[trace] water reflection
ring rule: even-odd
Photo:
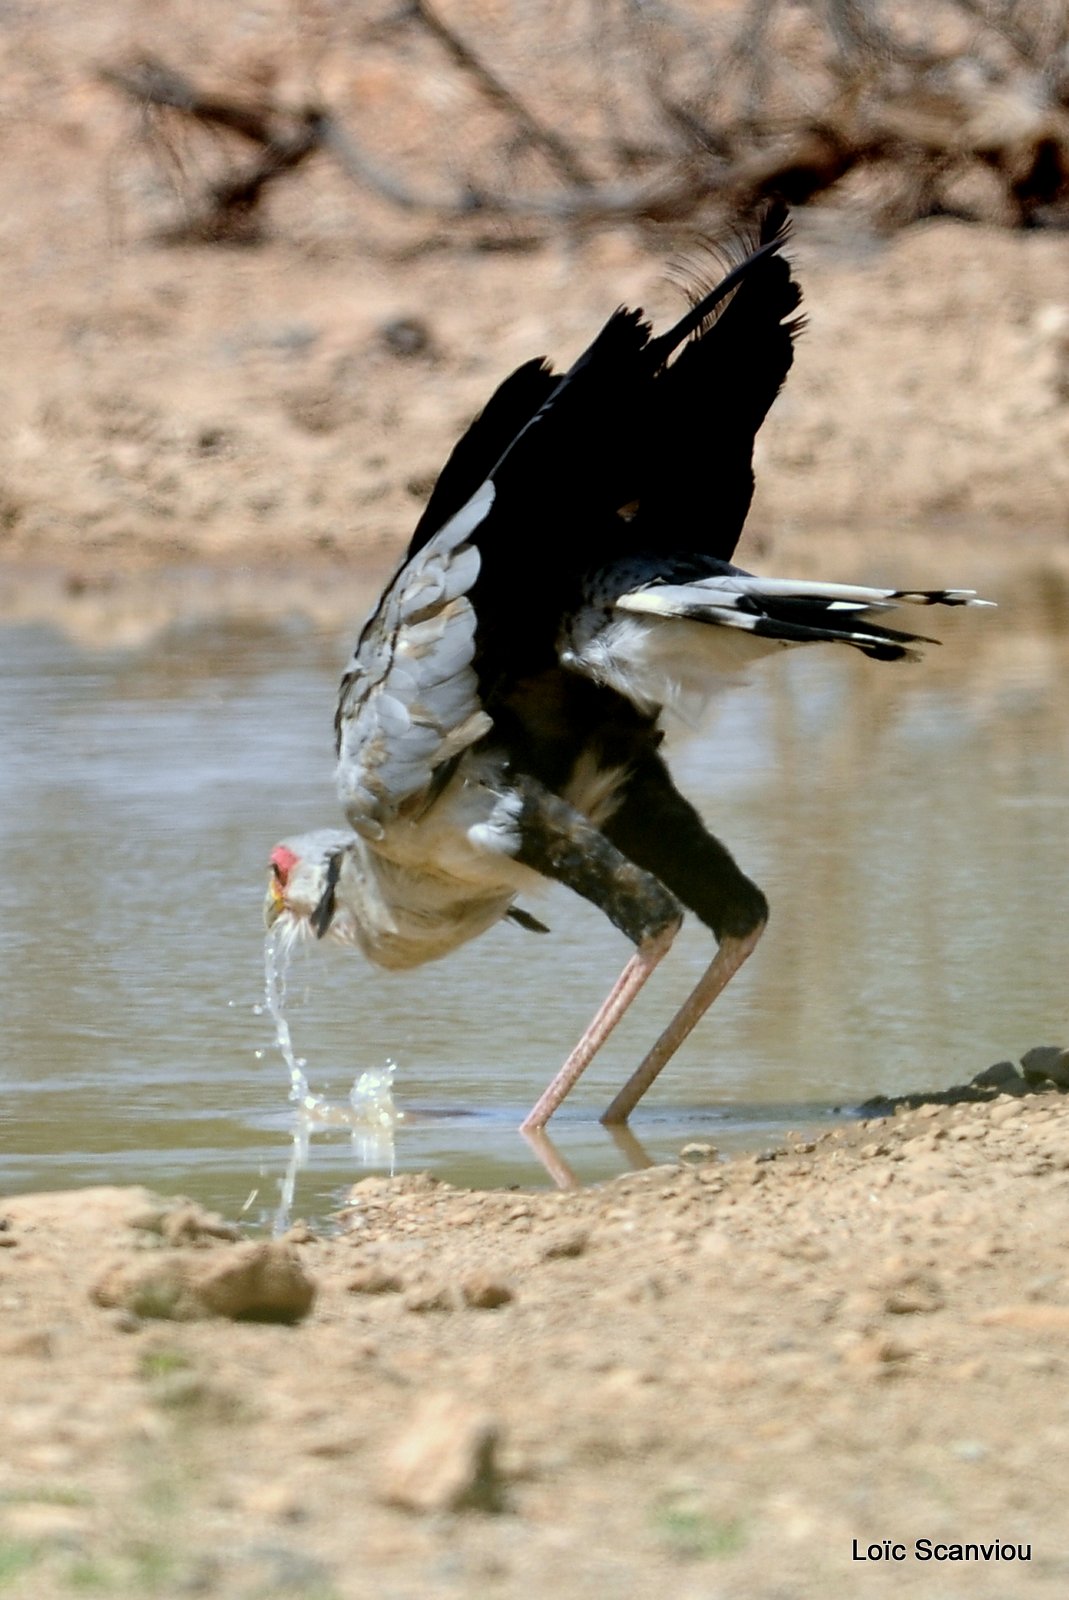
[[[286,1073],[260,1002],[260,913],[265,855],[279,836],[333,821],[331,727],[334,685],[349,635],[220,628],[178,631],[149,652],[84,655],[41,629],[0,632],[0,781],[5,869],[0,876],[0,955],[5,1047],[0,1179],[3,1189],[135,1180],[193,1193],[215,1204],[271,1217],[290,1163],[296,1209],[323,1212],[369,1154],[376,1170],[389,1170],[389,1156],[352,1149],[352,1128],[293,1130]],[[647,1159],[665,1159],[689,1139],[751,1145],[873,1094],[949,1083],[1038,1042],[1065,1041],[1069,858],[1069,597],[1054,579],[998,595],[1001,611],[939,618],[945,645],[919,666],[887,667],[810,652],[775,662],[722,704],[709,731],[676,739],[678,780],[770,896],[773,920],[756,956],[663,1076],[634,1122]],[[291,984],[290,1023],[316,1093],[343,1101],[355,1076],[397,1059],[396,1168],[428,1167],[451,1181],[492,1184],[548,1181],[515,1129],[616,974],[625,948],[597,912],[556,888],[534,909],[554,931],[544,940],[506,924],[443,963],[413,974],[378,974],[345,951],[314,951]],[[623,1169],[625,1157],[595,1119],[691,985],[709,955],[703,930],[691,927],[551,1127],[558,1161],[582,1182]]]

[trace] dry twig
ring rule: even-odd
[[[501,140],[479,153],[476,133],[449,127],[448,165],[430,141],[418,180],[405,174],[405,160],[368,154],[356,115],[344,122],[332,106],[287,112],[266,99],[209,94],[158,59],[107,69],[105,79],[144,109],[256,147],[254,154],[208,184],[178,233],[206,238],[249,237],[264,190],[320,150],[332,158],[352,183],[407,211],[443,220],[478,215],[585,224],[613,220],[682,221],[715,207],[731,212],[774,196],[802,205],[854,175],[873,175],[867,191],[882,220],[900,224],[939,211],[1016,221],[1019,226],[1069,225],[1069,11],[1060,0],[942,0],[937,14],[925,0],[816,0],[803,12],[786,0],[752,0],[714,18],[684,0],[591,0],[582,33],[590,91],[583,123],[553,125],[511,87],[481,40],[473,42],[442,16],[433,0],[410,0],[388,33],[368,27],[375,49],[388,48],[399,23],[417,24],[488,104],[549,162],[559,186],[527,193],[473,174],[494,167]],[[637,101],[634,131],[622,128],[616,96],[605,96],[605,84],[626,81]],[[599,85],[604,103],[600,147],[590,137]],[[459,155],[469,159],[460,183],[445,176]],[[621,51],[618,65],[597,55],[601,47]],[[574,79],[584,64],[573,54],[567,60]]]

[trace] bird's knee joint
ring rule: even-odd
[[[639,949],[673,939],[683,920],[683,909],[671,894],[654,880],[648,880],[642,891],[631,898],[615,921]]]
[[[742,939],[755,933],[767,922],[769,914],[769,903],[761,890],[749,880],[744,880],[743,884],[733,898],[730,906],[719,922],[716,932],[718,940],[728,937]]]
[[[661,921],[655,926],[646,930],[641,939],[636,941],[638,949],[644,954],[651,955],[657,952],[662,953],[670,947],[680,929],[683,919],[683,912],[677,907],[674,914]]]

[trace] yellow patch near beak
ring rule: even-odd
[[[263,912],[265,927],[270,929],[286,909],[281,885],[273,875],[269,882],[264,902]]]

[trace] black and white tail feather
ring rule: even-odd
[[[648,710],[664,705],[695,715],[701,704],[759,658],[792,646],[821,643],[847,645],[878,661],[918,660],[919,645],[939,643],[928,636],[873,623],[867,614],[887,612],[899,604],[965,606],[990,605],[970,590],[908,591],[762,577],[720,563],[724,570],[683,583],[668,581],[659,574],[617,595],[607,613],[603,599],[606,574],[590,607],[572,620],[570,642],[565,642],[560,655],[567,666],[627,696],[637,707]]]

